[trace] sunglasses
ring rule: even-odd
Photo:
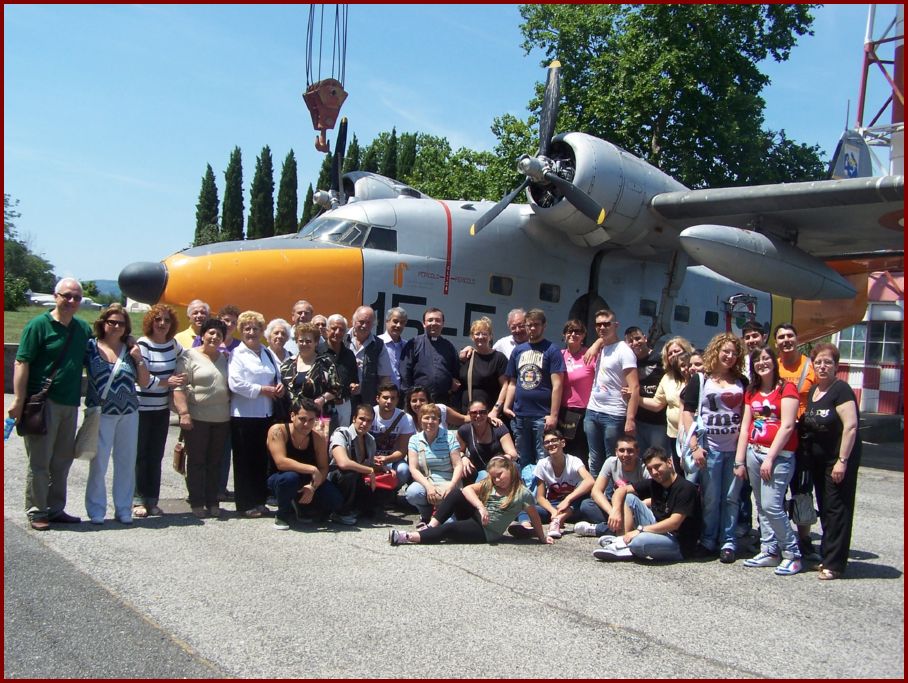
[[[57,293],[57,295],[63,298],[67,301],[81,302],[83,298],[82,295],[77,294],[65,293]]]
[[[471,410],[470,412],[469,410],[469,415],[475,417],[484,415],[488,414],[488,410]]]
[[[113,327],[125,327],[125,321],[106,319],[104,323]]]

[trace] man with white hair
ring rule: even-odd
[[[352,316],[352,329],[345,337],[344,343],[353,353],[356,360],[360,393],[353,396],[352,407],[354,408],[360,403],[366,403],[375,406],[379,386],[391,379],[391,365],[384,348],[384,342],[373,334],[375,315],[371,306],[359,306]]]
[[[406,342],[402,337],[402,333],[408,321],[408,314],[401,306],[388,309],[385,320],[385,333],[378,336],[384,343],[386,352],[391,366],[391,379],[400,390],[400,361],[403,348]]]
[[[314,307],[310,302],[301,299],[295,302],[291,308],[291,312],[289,322],[291,329],[290,339],[284,345],[285,350],[292,356],[298,355],[299,350],[294,338],[295,336],[294,331],[297,324],[313,321],[314,311]]]
[[[82,520],[65,512],[68,474],[73,461],[75,437],[80,400],[83,360],[91,329],[87,323],[74,317],[84,295],[80,282],[72,278],[63,278],[54,288],[55,307],[28,322],[22,332],[14,366],[14,400],[7,414],[19,422],[29,398],[46,388],[46,429],[44,434],[26,434],[24,439],[28,461],[25,498],[26,512],[31,528],[38,531],[48,530],[51,523],[77,523]]]
[[[521,308],[515,308],[509,312],[507,320],[510,335],[502,338],[495,342],[493,346],[493,350],[501,352],[509,359],[512,351],[518,344],[522,344],[528,340],[528,333],[526,325],[526,311]]]
[[[190,302],[187,308],[187,315],[190,324],[188,328],[176,334],[174,338],[184,349],[189,349],[196,346],[195,342],[198,337],[202,325],[207,321],[210,316],[210,305],[201,300],[197,299]]]
[[[356,359],[352,351],[344,345],[344,340],[348,327],[346,318],[339,314],[334,314],[328,317],[328,324],[325,353],[334,362],[340,382],[340,390],[334,400],[335,408],[335,415],[332,419],[331,426],[332,433],[338,426],[350,426],[351,414],[351,398],[360,393],[360,387],[358,379],[358,371]]]

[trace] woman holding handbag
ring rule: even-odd
[[[839,579],[845,573],[850,547],[855,505],[856,485],[861,456],[861,440],[858,435],[859,413],[856,397],[850,386],[843,380],[836,378],[840,358],[838,348],[831,343],[819,343],[811,351],[811,358],[818,380],[809,393],[807,407],[800,421],[799,434],[808,457],[822,524],[821,559],[818,577],[821,581]]]
[[[149,385],[150,375],[140,349],[131,337],[131,322],[122,305],[114,303],[107,308],[93,326],[95,337],[88,342],[84,361],[88,378],[88,388],[85,401],[86,408],[97,407],[101,409],[97,454],[91,461],[85,495],[85,506],[92,524],[103,524],[107,506],[105,483],[106,472],[112,453],[114,462],[113,497],[116,519],[123,524],[132,524],[132,505],[135,482],[135,468],[139,418],[136,384],[145,387]]]
[[[212,318],[203,323],[200,329],[201,346],[187,350],[177,359],[176,372],[185,377],[185,382],[173,389],[173,401],[179,416],[181,435],[185,442],[186,461],[185,469],[191,509],[194,515],[201,519],[210,515],[217,518],[222,514],[218,502],[221,474],[221,462],[230,431],[230,395],[228,387],[228,360],[220,349],[228,328],[223,321]]]

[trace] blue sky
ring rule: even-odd
[[[277,185],[283,159],[292,147],[299,163],[300,201],[321,166],[309,115],[300,95],[305,88],[307,5],[83,5],[4,5],[4,191],[20,201],[17,230],[63,274],[85,279],[115,279],[123,266],[137,260],[159,260],[190,244],[195,226],[195,207],[206,162],[213,166],[222,200],[224,171],[233,146],[242,147],[246,206],[256,158],[266,143],[272,150]],[[454,148],[491,149],[495,141],[489,129],[494,117],[509,112],[523,118],[535,84],[545,79],[541,53],[523,54],[517,5],[354,5],[350,7],[345,88],[350,94],[341,111],[360,140],[367,142],[383,130],[419,131],[447,137]],[[764,65],[773,83],[766,91],[766,127],[785,130],[796,141],[819,145],[830,156],[845,125],[848,99],[855,119],[868,5],[831,5],[815,11],[814,37],[803,37],[787,63]],[[894,16],[894,7],[880,10],[877,24]],[[870,105],[882,103],[880,77]]]

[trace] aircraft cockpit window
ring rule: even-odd
[[[656,315],[657,305],[655,301],[641,298],[639,306],[639,315],[643,317],[652,317]]]
[[[539,296],[540,300],[555,303],[560,302],[560,286],[555,284],[545,283],[540,284]]]
[[[359,247],[363,246],[369,230],[369,226],[346,219],[320,217],[309,222],[299,233],[300,238],[341,245]]]
[[[397,234],[395,230],[373,226],[369,232],[368,236],[363,247],[374,249],[397,252]]]
[[[704,324],[708,326],[714,327],[718,327],[719,321],[719,316],[718,312],[712,311],[707,311],[705,315]]]
[[[688,323],[690,319],[690,309],[688,306],[678,305],[674,307],[674,321]]]
[[[509,277],[492,275],[490,278],[490,283],[489,285],[490,293],[506,296],[511,296],[513,289],[513,279]]]

